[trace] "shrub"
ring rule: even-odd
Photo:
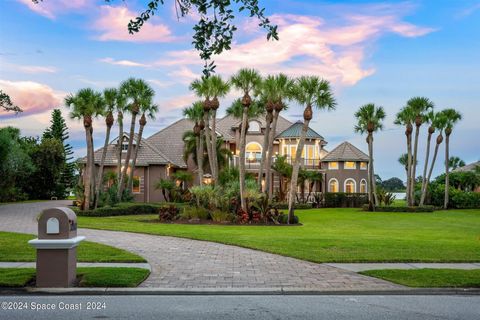
[[[234,218],[234,216],[230,213],[224,211],[218,210],[215,210],[209,214],[214,222],[232,222]]]
[[[115,206],[107,206],[95,209],[96,210],[86,210],[82,211],[77,208],[72,208],[76,213],[79,216],[106,217],[109,216],[135,215],[150,214],[156,214],[160,205],[146,204],[134,204],[122,203]]]
[[[278,220],[281,224],[288,224],[288,215],[286,214],[280,214]],[[299,222],[299,218],[298,216],[294,216],[294,224],[298,224]]]
[[[449,192],[449,207],[458,209],[471,208],[480,208],[480,193],[467,191],[462,191],[457,189],[453,187],[450,187]],[[430,203],[435,206],[440,207],[444,205],[445,185],[443,184],[434,184],[430,189]]]
[[[343,193],[337,192],[339,193],[325,193],[325,207],[361,207],[368,202],[368,195],[361,193]]]
[[[210,215],[207,209],[200,207],[184,207],[180,216],[181,219],[189,220],[192,219],[197,219],[206,220],[210,218]]]
[[[167,205],[169,206],[163,206],[158,209],[160,222],[161,221],[166,222],[168,222],[176,219],[179,212],[180,211],[176,206],[172,205]]]
[[[379,206],[375,207],[376,212],[433,212],[435,207],[431,206],[423,206],[421,207],[411,206],[405,207],[407,206],[397,206],[399,207],[391,206]],[[364,210],[362,211],[369,211],[369,209],[368,205],[363,205],[362,209]]]
[[[313,204],[311,203],[295,203],[294,205],[294,209],[300,209],[298,210],[307,209],[311,209],[313,208]],[[275,202],[277,203],[272,203],[272,207],[278,209],[282,210],[283,209],[288,209],[288,203],[286,202]]]

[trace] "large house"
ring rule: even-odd
[[[141,140],[139,147],[134,142],[134,148],[139,148],[134,175],[135,181],[132,192],[137,202],[156,202],[164,200],[161,190],[155,188],[158,181],[169,177],[178,170],[185,170],[195,173],[197,169],[194,161],[190,158],[185,161],[183,136],[186,131],[192,130],[194,123],[187,119],[181,119],[149,137]],[[344,142],[329,152],[323,148],[328,144],[323,136],[309,128],[302,156],[301,166],[307,170],[315,170],[322,174],[322,182],[313,185],[313,190],[309,190],[310,184],[304,190],[310,194],[318,192],[332,192],[363,193],[367,192],[367,172],[368,156],[350,143]],[[293,123],[280,116],[278,120],[276,137],[274,142],[273,157],[277,155],[285,156],[289,163],[293,163],[302,126],[301,122]],[[246,140],[246,171],[254,175],[258,173],[261,158],[264,151],[262,147],[265,129],[265,119],[260,119],[250,120]],[[231,116],[226,116],[217,120],[216,131],[218,136],[224,140],[224,147],[232,152],[231,166],[239,166],[239,145],[241,121]],[[119,151],[117,138],[108,145],[104,171],[116,171]],[[273,170],[271,190],[276,193],[279,187],[279,177]],[[125,157],[129,137],[125,133],[122,149],[122,158]],[[103,149],[95,150],[95,164],[99,165]],[[209,182],[209,175],[206,171],[204,182]]]

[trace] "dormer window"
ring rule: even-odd
[[[248,131],[251,132],[260,132],[260,123],[256,121],[250,121],[249,124]]]
[[[128,149],[128,143],[123,143],[122,146],[122,152],[126,152]]]

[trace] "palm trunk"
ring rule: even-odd
[[[413,157],[412,161],[411,178],[411,182],[410,180],[411,186],[410,191],[411,195],[410,196],[412,204],[413,205],[415,205],[415,194],[416,174],[417,161],[418,143],[420,130],[420,126],[416,125],[415,137],[414,144]]]
[[[372,185],[372,190],[373,198],[375,206],[379,205],[379,202],[376,190],[376,181],[374,171],[374,164],[373,145],[373,135],[370,135],[369,152],[370,157],[369,162],[371,169],[371,177],[370,177]]]
[[[212,158],[211,165],[213,166],[212,173],[214,184],[217,182],[218,178],[218,167],[217,146],[216,125],[216,111],[217,110],[213,109],[212,116],[211,140],[211,148]]]
[[[201,138],[201,132],[196,138],[196,150],[197,166],[198,184],[201,185],[202,185],[203,175],[203,153],[203,148],[201,148],[200,144],[203,142]]]
[[[259,171],[258,180],[258,184],[261,192],[262,191],[263,191],[262,183],[264,170],[266,174],[268,172],[267,171],[265,167],[266,163],[267,156],[270,157],[269,147],[268,143],[269,141],[270,129],[272,117],[272,113],[267,113],[266,120],[266,126],[264,134],[263,147],[262,145],[263,150],[262,155]],[[266,182],[267,178],[266,180],[265,178],[265,184]]]
[[[91,168],[93,167],[92,158],[93,146],[91,137],[92,133],[90,127],[85,127],[86,140],[87,148],[87,164],[86,169],[84,172],[84,210],[90,210],[91,192],[91,188],[92,172]]]
[[[411,185],[412,187],[411,180],[412,160],[412,155],[411,134],[410,134],[408,135],[407,136],[407,194],[406,196],[407,200],[407,204],[408,206],[412,206],[411,192]]]
[[[117,196],[120,201],[122,198],[123,192],[125,188],[125,181],[127,170],[129,166],[130,159],[132,151],[133,145],[134,136],[136,120],[137,112],[132,112],[132,116],[130,128],[129,139],[128,147],[126,155],[124,168],[123,168],[118,188]]]
[[[276,135],[276,129],[279,115],[280,111],[274,111],[273,118],[273,120],[269,136],[268,149],[268,155],[270,155],[266,158],[265,171],[266,180],[265,183],[265,194],[268,196],[269,202],[272,198],[272,189],[270,188],[271,182],[271,166],[273,150],[273,145],[274,139]]]
[[[123,113],[118,111],[119,134],[118,139],[118,152],[117,157],[118,155],[117,164],[117,189],[120,184],[121,168],[121,164],[123,140]]]
[[[140,146],[141,141],[144,129],[144,125],[140,125],[139,127],[139,131],[137,137],[136,145],[133,156],[131,170],[129,176],[129,182],[128,180],[129,189],[131,190],[133,186],[133,180],[137,157]]]
[[[419,206],[423,206],[425,201],[426,193],[425,187],[427,178],[426,176],[427,174],[428,165],[429,161],[430,149],[432,133],[429,132],[428,134],[426,152],[425,162],[424,167],[422,179],[421,196]]]
[[[448,209],[449,199],[449,150],[449,140],[450,134],[448,131],[446,134],[445,153],[445,174],[446,172],[445,181],[445,192],[444,205],[444,209]]]
[[[369,132],[369,134],[367,138],[369,157],[368,171],[367,178],[368,191],[369,207],[369,211],[375,211],[375,206],[373,192],[374,188],[373,183],[374,176],[372,174],[372,168],[373,150],[371,147],[372,142],[370,139],[371,134]]]
[[[239,175],[240,191],[241,207],[244,212],[247,212],[247,206],[245,196],[245,160],[246,138],[246,134],[248,118],[248,110],[249,106],[247,105],[243,107],[242,124],[240,136],[240,143],[239,150],[240,148],[239,162],[240,160],[239,167]]]
[[[104,164],[106,156],[108,145],[109,140],[110,138],[111,126],[107,125],[106,135],[104,143],[104,148],[103,148],[101,160],[96,183],[96,190],[95,194],[94,209],[96,209],[97,208],[99,199],[100,191],[103,186],[103,176]]]
[[[210,172],[213,180],[214,176],[214,172],[215,168],[213,162],[212,148],[211,135],[209,124],[209,113],[205,111],[204,115],[205,129],[206,148],[207,146],[208,163],[210,168]]]
[[[428,191],[428,187],[434,167],[438,153],[439,147],[443,139],[442,134],[442,132],[440,132],[438,138],[437,136],[437,141],[434,152],[431,165],[429,171],[428,176],[426,180],[424,189],[425,197],[426,199],[426,195]]]
[[[297,146],[296,155],[294,163],[292,172],[292,176],[290,184],[290,194],[288,199],[289,203],[288,210],[288,223],[293,225],[294,221],[294,201],[296,194],[299,170],[302,153],[304,146],[310,120],[305,120],[303,125],[299,142]]]

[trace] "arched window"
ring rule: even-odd
[[[333,178],[329,180],[329,192],[336,192],[340,191],[338,189],[338,180],[334,178]]]
[[[246,161],[249,162],[259,162],[261,161],[262,153],[262,148],[260,144],[256,142],[251,142],[247,144],[246,149]]]
[[[344,192],[347,193],[355,193],[356,191],[356,181],[350,178],[346,180],[345,179],[344,188]]]
[[[248,131],[251,132],[260,132],[260,123],[256,121],[251,121],[249,122]]]
[[[360,193],[367,193],[367,184],[365,179],[362,179],[360,182]]]

